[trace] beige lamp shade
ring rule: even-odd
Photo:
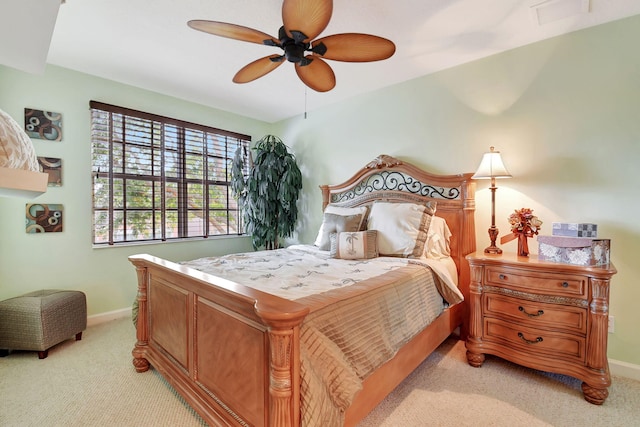
[[[503,178],[511,178],[512,176],[507,170],[503,162],[499,151],[494,151],[494,147],[490,147],[490,152],[484,154],[480,164],[476,172],[472,177],[472,179],[480,179]]]
[[[45,192],[47,188],[48,174],[40,172],[34,148],[29,136],[24,132],[15,120],[4,111],[0,110],[0,196],[33,198]]]

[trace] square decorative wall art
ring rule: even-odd
[[[63,206],[60,204],[26,204],[26,233],[62,232],[63,226]]]
[[[48,186],[62,186],[62,160],[59,158],[46,157],[42,157],[38,156],[37,158],[39,165],[40,171],[48,174]]]
[[[44,139],[51,141],[62,141],[62,113],[51,112],[33,109],[25,108],[25,132],[32,138]]]

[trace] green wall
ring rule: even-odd
[[[46,193],[35,199],[0,198],[0,300],[42,288],[78,289],[87,294],[89,316],[129,307],[135,296],[137,280],[133,266],[128,262],[127,256],[138,253],[148,253],[176,261],[212,255],[251,250],[250,239],[234,237],[202,239],[197,241],[139,245],[122,248],[92,248],[92,204],[89,100],[95,100],[176,118],[251,135],[254,141],[268,133],[268,124],[247,118],[54,66],[48,66],[44,75],[31,75],[0,66],[0,107],[22,125],[25,107],[63,113],[63,138],[60,143],[33,139],[37,155],[63,158],[63,186],[50,187]],[[63,204],[63,233],[25,234],[25,206],[27,202]]]
[[[272,125],[60,68],[48,67],[44,76],[34,76],[0,67],[0,107],[20,121],[25,107],[63,112],[64,139],[60,144],[34,140],[37,154],[63,158],[64,184],[37,199],[44,203],[63,203],[65,208],[65,232],[46,235],[26,235],[24,231],[24,199],[0,199],[0,299],[47,286],[87,291],[90,315],[125,308],[135,296],[135,273],[126,256],[143,252],[177,260],[251,249],[247,238],[210,239],[206,241],[101,249],[91,249],[91,204],[88,100],[94,99],[245,133],[257,139],[268,132],[280,136],[295,152],[305,179],[297,233],[291,241],[312,242],[321,220],[319,184],[341,182],[377,155],[385,152],[438,173],[474,172],[489,145],[499,150],[514,179],[498,181],[496,222],[503,235],[508,232],[507,216],[516,208],[531,207],[544,222],[542,233],[549,235],[553,221],[593,222],[599,225],[599,237],[612,239],[612,259],[619,272],[612,281],[610,313],[615,316],[615,333],[609,335],[609,357],[640,366],[640,337],[636,330],[640,316],[635,304],[640,298],[640,289],[632,278],[640,275],[640,263],[634,258],[640,251],[640,224],[633,213],[640,210],[636,187],[640,181],[640,169],[635,165],[640,157],[640,52],[636,44],[640,37],[640,17],[633,17],[531,45],[361,96]],[[487,181],[477,182],[477,240],[479,250],[488,245],[486,229],[490,223],[490,195]],[[309,93],[309,105],[323,94]],[[504,250],[515,251],[514,242],[502,245]],[[365,69],[376,64],[351,64]]]
[[[326,108],[310,111],[305,119],[301,116],[275,124],[273,132],[293,146],[305,176],[302,210],[309,213],[301,221],[301,241],[311,242],[322,219],[318,184],[341,182],[380,153],[393,155],[439,173],[473,172],[490,145],[499,150],[514,179],[497,180],[496,223],[502,235],[509,232],[507,217],[515,209],[530,206],[543,222],[542,234],[551,234],[551,223],[557,221],[597,223],[600,237],[611,239],[611,257],[619,273],[613,278],[610,295],[610,312],[615,318],[615,333],[609,335],[609,357],[640,366],[640,312],[636,305],[640,298],[640,288],[633,279],[640,276],[640,234],[638,186],[640,182],[640,59],[640,17],[634,17],[530,45],[355,98]],[[480,250],[489,245],[487,230],[490,224],[490,194],[487,181],[477,181],[477,245]],[[516,251],[516,241],[501,246],[507,251]],[[529,247],[537,253],[537,242],[532,240]]]

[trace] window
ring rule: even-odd
[[[155,241],[237,234],[243,233],[240,212],[230,188],[231,168],[233,157],[239,147],[247,154],[250,140],[249,136],[97,102],[91,100],[92,127],[91,131],[93,176],[93,244],[98,245],[110,245],[146,241]]]

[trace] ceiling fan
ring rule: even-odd
[[[372,35],[357,33],[346,33],[327,36],[316,40],[317,36],[327,27],[332,14],[333,0],[284,0],[282,8],[283,25],[279,30],[277,38],[258,30],[234,24],[204,20],[192,20],[187,23],[191,28],[211,34],[237,40],[278,47],[285,51],[282,55],[274,54],[261,58],[246,65],[235,74],[233,83],[247,83],[268,74],[283,63],[285,59],[295,64],[295,70],[302,82],[312,89],[322,93],[334,88],[336,83],[335,74],[324,59],[348,62],[367,62],[387,59],[395,53],[395,44],[384,38]]]

